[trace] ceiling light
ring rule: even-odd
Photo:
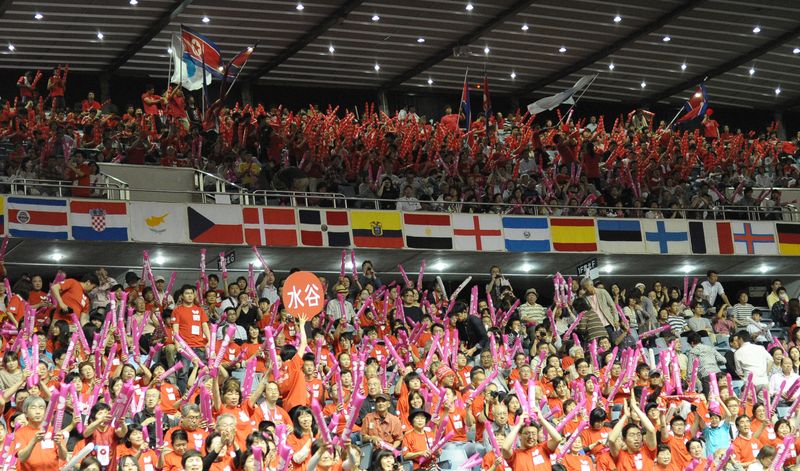
[[[781,91],[780,87],[779,87],[775,89],[775,94],[778,95],[782,92]]]
[[[671,41],[671,37],[669,36],[664,36],[662,39],[663,42],[667,42]]]
[[[490,51],[490,48],[487,46],[485,46],[484,50],[483,50],[485,54],[487,54],[488,55]]]
[[[64,257],[64,255],[56,252],[57,253],[53,253],[50,257],[53,261],[57,262],[61,261]]]
[[[470,2],[468,2],[465,7],[466,11],[473,11],[474,7],[472,3]]]
[[[433,269],[437,271],[441,271],[445,270],[448,266],[449,265],[445,263],[440,261],[438,262],[437,262],[433,265]]]
[[[614,266],[610,264],[606,264],[601,267],[601,271],[607,273],[611,273],[613,272],[615,268]]]
[[[759,26],[755,26],[757,27],[754,27],[752,31],[753,31],[753,33],[757,34],[761,32],[761,28]]]
[[[209,23],[211,21],[209,17],[207,16],[205,16],[200,20],[204,23]]]
[[[130,0],[129,3],[130,5],[134,6],[138,5],[138,0]]]
[[[435,82],[431,79],[433,78],[428,78],[427,83],[429,84],[427,85],[431,85]]]
[[[800,54],[800,48],[796,48],[798,47],[794,48],[792,52],[794,53],[792,54]]]
[[[303,11],[304,9],[304,5],[300,2],[298,2],[296,6],[296,9],[299,11]]]
[[[622,20],[622,18],[618,15],[614,17],[613,20],[616,23],[620,23]]]
[[[254,268],[262,268],[263,266],[262,262],[258,259],[254,259],[250,264],[252,264]]]
[[[34,16],[35,19],[38,20],[42,20],[44,17],[42,13],[37,12]]]
[[[104,38],[104,34],[102,32],[98,32],[97,34],[97,38],[100,40],[103,40]]]
[[[615,66],[613,63],[610,63],[608,66],[609,70],[614,70]]]
[[[374,70],[377,72],[380,71],[380,67],[379,64],[376,63],[374,66]]]
[[[686,70],[687,66],[687,65],[688,64],[685,63],[681,64],[681,70],[684,71]]]
[[[521,28],[522,31],[528,31],[529,29],[529,27],[526,22],[525,24],[522,25]]]
[[[513,70],[512,73],[511,72],[510,77],[512,80],[516,78],[516,74]]]
[[[562,46],[559,50],[560,53],[564,53],[568,50],[566,48]]]
[[[13,52],[15,50],[15,46],[13,44],[9,44],[8,46],[8,50]]]
[[[642,81],[640,85],[642,87],[640,88],[645,88],[646,86],[646,82],[644,81]]]
[[[157,255],[153,260],[156,264],[161,265],[163,265],[164,264],[166,260],[164,256],[162,255]]]
[[[373,22],[378,22],[380,20],[380,16],[376,14],[374,14],[371,18]]]
[[[696,92],[694,95],[694,97],[698,98],[702,98],[702,93],[700,92]]]
[[[524,263],[521,267],[521,270],[525,272],[529,272],[533,270],[535,267],[535,266],[528,263]]]
[[[173,52],[172,48],[170,47],[167,48],[167,53],[170,54]]]
[[[425,38],[421,37],[420,36],[417,40],[418,43],[423,43],[425,42]]]
[[[755,69],[756,68],[752,67],[749,70],[749,75],[754,75],[755,71]]]
[[[762,264],[759,268],[760,273],[763,273],[761,274],[768,272],[770,268],[767,266]]]
[[[695,269],[695,267],[689,264],[684,264],[681,268],[680,266],[680,271],[687,274],[693,272]]]
[[[329,53],[333,54],[335,51],[335,49],[333,45],[329,45],[328,52],[329,50]]]

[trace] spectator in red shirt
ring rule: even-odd
[[[150,115],[158,115],[161,108],[161,105],[165,103],[165,99],[160,96],[155,94],[155,87],[148,84],[146,92],[142,95],[143,109],[145,114]]]
[[[91,110],[101,110],[101,103],[95,100],[95,95],[93,92],[89,92],[86,99],[82,100],[82,112],[85,113]]]
[[[22,104],[25,104],[29,101],[33,99],[34,89],[32,83],[32,75],[31,71],[27,71],[21,76],[20,76],[17,82],[17,86],[19,90],[20,95]]]
[[[445,115],[441,119],[441,124],[451,131],[455,132],[458,128],[459,121],[463,115],[463,113],[453,114],[451,105],[445,108]]]

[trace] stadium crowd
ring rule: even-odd
[[[35,274],[22,274],[1,287],[3,300],[0,440],[2,468],[24,471],[65,469],[100,470],[358,470],[381,471],[453,469],[533,471],[546,470],[794,470],[800,446],[797,408],[800,401],[800,335],[797,328],[800,302],[774,279],[763,302],[768,308],[756,309],[745,292],[730,296],[714,270],[702,281],[627,285],[554,276],[553,300],[543,305],[537,289],[503,276],[500,266],[491,267],[486,286],[466,281],[453,291],[429,275],[391,280],[366,259],[359,270],[323,283],[328,301],[319,315],[294,317],[280,301],[284,283],[268,268],[258,275],[231,277],[204,272],[195,285],[172,286],[175,278],[155,277],[149,267],[126,273],[121,284],[101,268],[76,280],[60,273],[52,283]]]
[[[192,96],[172,87],[160,95],[150,86],[141,97],[141,103],[128,104],[123,112],[110,103],[99,103],[92,92],[72,109],[64,108],[68,68],[57,67],[43,88],[41,73],[27,72],[18,79],[19,98],[3,102],[0,112],[0,136],[10,147],[2,173],[6,181],[14,177],[72,182],[74,196],[99,196],[103,189],[89,188],[99,180],[97,162],[197,167],[251,190],[287,190],[342,193],[372,206],[378,198],[383,209],[534,214],[597,215],[613,217],[705,217],[781,219],[782,194],[769,188],[798,186],[798,134],[787,140],[779,139],[775,122],[760,132],[743,133],[718,124],[710,111],[690,129],[675,129],[645,110],[636,110],[607,124],[603,116],[578,119],[570,113],[555,123],[521,113],[478,115],[474,121],[449,107],[439,122],[405,108],[390,116],[367,104],[360,110],[318,109],[312,107],[295,112],[278,107],[226,107],[217,100],[204,112]],[[55,190],[44,186],[34,190],[46,194]],[[321,199],[319,205],[333,204],[331,200]]]

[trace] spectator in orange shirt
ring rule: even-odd
[[[27,424],[15,432],[11,448],[17,456],[18,461],[17,470],[22,471],[35,471],[49,469],[56,463],[60,463],[67,459],[67,452],[62,434],[49,429],[48,425],[42,423],[45,417],[46,403],[41,397],[29,396],[21,406],[27,420]]]
[[[531,411],[536,413],[540,420],[533,422],[529,422],[527,413],[522,414],[519,421],[512,429],[501,446],[503,457],[507,461],[514,471],[548,471],[552,469],[550,456],[557,448],[562,438],[560,434],[547,420],[542,418],[538,405],[534,403]],[[548,431],[548,438],[546,442],[539,443],[540,427],[539,423]],[[518,435],[521,435],[518,447],[516,446]]]

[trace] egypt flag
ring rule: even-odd
[[[351,246],[349,219],[347,211],[338,210],[297,209],[298,215],[301,245],[315,247],[347,247]]]
[[[641,225],[638,220],[630,219],[598,219],[597,223],[600,251],[608,253],[646,253],[642,236]]]
[[[242,227],[242,215],[238,210],[234,211],[230,205],[187,205],[187,212],[189,235],[190,240],[195,243],[214,244],[243,244]]]
[[[780,252],[784,255],[800,255],[800,224],[775,223]]]
[[[47,239],[68,239],[67,201],[63,199],[32,198],[26,197],[11,197],[7,198],[6,202],[8,213],[8,232],[10,236],[15,237]]]
[[[128,241],[128,228],[130,221],[127,212],[127,205],[123,202],[117,202],[94,200],[71,200],[69,205],[70,215],[71,237],[75,240],[91,240]]]
[[[692,253],[697,254],[729,255],[734,253],[733,241],[730,222],[702,221],[689,221],[689,231]]]
[[[423,213],[412,212],[403,214],[403,224],[407,248],[449,250],[453,249],[453,239],[454,235],[449,214],[437,213]]]
[[[596,252],[598,248],[597,245],[597,237],[594,219],[584,218],[550,218],[552,242],[554,250],[561,252]]]
[[[400,213],[395,211],[370,211],[354,210],[350,212],[353,237],[354,243],[356,247],[367,248],[402,248],[404,244]]]
[[[184,54],[188,56],[194,63],[198,67],[205,67],[206,71],[216,78],[222,78],[224,68],[220,50],[215,43],[203,35],[181,24],[181,38]]]
[[[244,207],[242,211],[245,241],[247,245],[254,246],[285,247],[296,247],[298,243],[295,210],[288,208]]]

